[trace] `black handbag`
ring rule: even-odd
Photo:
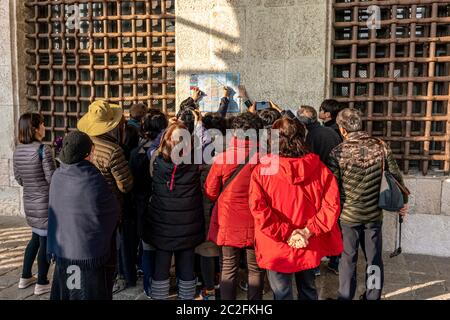
[[[387,160],[387,154],[386,149],[383,142],[379,140],[381,146],[383,151],[382,176],[378,206],[382,209],[386,211],[393,212],[397,212],[401,210],[404,206],[404,193],[409,194],[409,191],[405,187],[401,185],[388,169],[386,164]]]

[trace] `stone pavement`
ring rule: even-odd
[[[403,254],[391,260],[386,253],[385,258],[385,282],[383,298],[397,300],[423,300],[427,299],[450,300],[450,258],[444,258],[421,255]],[[33,296],[33,287],[21,290],[16,287],[20,276],[24,249],[31,235],[31,230],[26,224],[24,219],[19,217],[0,217],[0,299],[8,299],[43,300],[48,299],[49,295]],[[316,280],[320,299],[335,298],[338,286],[338,277],[327,271],[326,267],[321,265],[321,276]],[[146,299],[142,292],[142,278],[136,287],[125,290],[115,295],[114,300],[141,300]],[[364,280],[364,267],[361,256],[358,271],[358,296],[363,292]],[[246,295],[243,291],[239,290],[238,299],[245,299]],[[268,289],[264,299],[272,299],[271,293]],[[52,267],[49,276],[51,277]],[[36,273],[36,263],[34,267]]]

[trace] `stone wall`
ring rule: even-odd
[[[253,100],[267,100],[271,99],[285,107],[296,107],[302,104],[309,104],[318,108],[322,100],[328,96],[330,38],[329,37],[331,26],[330,5],[331,1],[315,0],[177,0],[176,39],[177,61],[177,104],[189,95],[189,74],[201,72],[237,72],[241,74],[241,82],[246,85]],[[403,225],[402,245],[404,252],[446,256],[450,255],[450,180],[436,177],[408,176],[406,182],[412,192],[410,203],[410,214]],[[384,250],[392,251],[395,245],[396,217],[390,213],[385,213],[384,228]]]
[[[189,77],[191,73],[221,72],[225,71],[240,73],[241,83],[245,84],[252,99],[260,101],[272,100],[285,107],[298,107],[300,103],[318,106],[326,93],[328,51],[327,47],[328,37],[328,1],[303,0],[177,0],[176,40],[177,98],[178,103],[189,95]]]
[[[442,256],[450,257],[450,179],[447,177],[439,177],[407,176],[404,181],[412,193],[409,203],[409,214],[405,220],[402,229],[402,245],[404,252]],[[385,250],[393,250],[395,244],[396,224],[396,217],[391,213],[386,212],[384,216],[384,244]]]

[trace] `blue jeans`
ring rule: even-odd
[[[274,300],[294,300],[293,295],[293,289],[292,280],[293,276],[295,277],[298,293],[298,300],[318,300],[318,296],[315,284],[315,273],[314,269],[310,269],[291,274],[284,273],[268,270],[268,279],[272,290],[274,295]]]
[[[119,274],[124,277],[127,283],[127,286],[135,286],[137,279],[136,265],[138,252],[139,240],[136,233],[136,222],[132,219],[124,218],[122,222],[122,227],[119,231]]]

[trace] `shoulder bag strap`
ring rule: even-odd
[[[387,150],[384,141],[378,138],[374,137],[372,137],[374,140],[378,142],[378,144],[382,149],[383,156],[382,167],[382,174],[383,172],[383,175],[386,170],[387,154]]]
[[[382,140],[378,138],[373,138],[378,141],[383,149],[383,157],[382,172],[383,176],[386,170],[389,172],[389,169],[386,169],[387,157],[387,150],[385,146],[385,142]],[[392,177],[393,179],[403,194],[404,193],[406,195],[410,195],[411,194],[409,189],[405,186],[398,182],[396,178],[393,175]]]
[[[224,183],[221,193],[223,193],[225,190],[229,185],[236,177],[249,162],[252,156],[254,155],[253,150],[250,150],[244,162],[237,167],[230,178]]]
[[[39,148],[38,149],[38,155],[40,160],[42,161],[44,157],[44,144],[40,144]]]

